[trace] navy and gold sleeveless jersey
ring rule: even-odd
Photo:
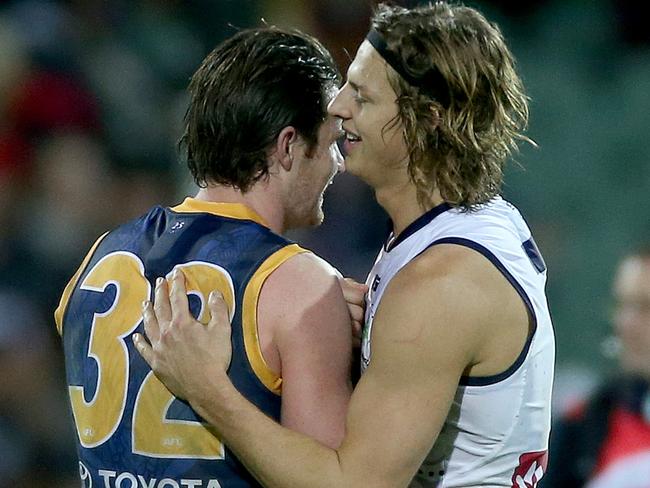
[[[260,290],[267,276],[288,258],[304,250],[268,229],[260,217],[243,205],[204,202],[189,198],[175,208],[154,207],[149,213],[106,234],[97,241],[66,288],[55,316],[58,330],[63,340],[69,396],[77,434],[80,474],[84,487],[153,488],[239,488],[257,486],[254,480],[186,403],[174,397],[155,376],[133,346],[131,337],[134,332],[142,332],[141,303],[152,298],[156,277],[169,276],[177,267],[184,272],[192,313],[202,321],[208,321],[207,297],[213,289],[220,290],[229,305],[233,327],[232,339],[233,353],[229,376],[240,392],[269,416],[279,420],[281,379],[265,364],[258,341],[256,309]]]

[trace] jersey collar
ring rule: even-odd
[[[219,216],[242,220],[248,220],[253,221],[265,227],[269,226],[262,217],[248,206],[238,203],[228,203],[199,200],[195,198],[188,197],[180,204],[170,209],[173,211],[183,213],[207,213]]]
[[[451,204],[444,202],[434,207],[419,217],[406,227],[398,236],[394,236],[392,230],[384,246],[385,251],[389,252],[402,242],[432,221],[434,218],[452,208]],[[390,225],[391,230],[393,228],[392,221]]]

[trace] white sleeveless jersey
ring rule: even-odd
[[[462,212],[445,204],[439,205],[416,220],[392,242],[382,249],[368,277],[369,290],[362,344],[362,373],[371,361],[372,330],[373,319],[385,288],[400,269],[431,246],[444,243],[466,246],[482,254],[505,276],[522,298],[531,316],[534,330],[514,364],[501,374],[489,377],[462,377],[442,430],[411,486],[424,488],[491,487],[535,488],[546,468],[548,439],[551,419],[550,405],[555,353],[554,335],[545,295],[546,267],[528,228],[517,209],[499,196],[474,211]]]

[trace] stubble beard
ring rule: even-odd
[[[286,220],[288,229],[312,228],[320,226],[324,220],[323,203],[324,195],[323,197],[324,189],[316,198],[315,202],[309,206],[293,205],[294,212],[289,212]]]

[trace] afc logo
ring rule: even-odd
[[[548,451],[540,451],[522,454],[519,459],[519,465],[515,470],[511,480],[512,482],[512,488],[537,488],[539,482],[543,476],[547,466],[548,460]]]
[[[381,278],[377,273],[374,278],[371,287],[371,291],[374,292],[376,291],[380,283],[381,279]]]

